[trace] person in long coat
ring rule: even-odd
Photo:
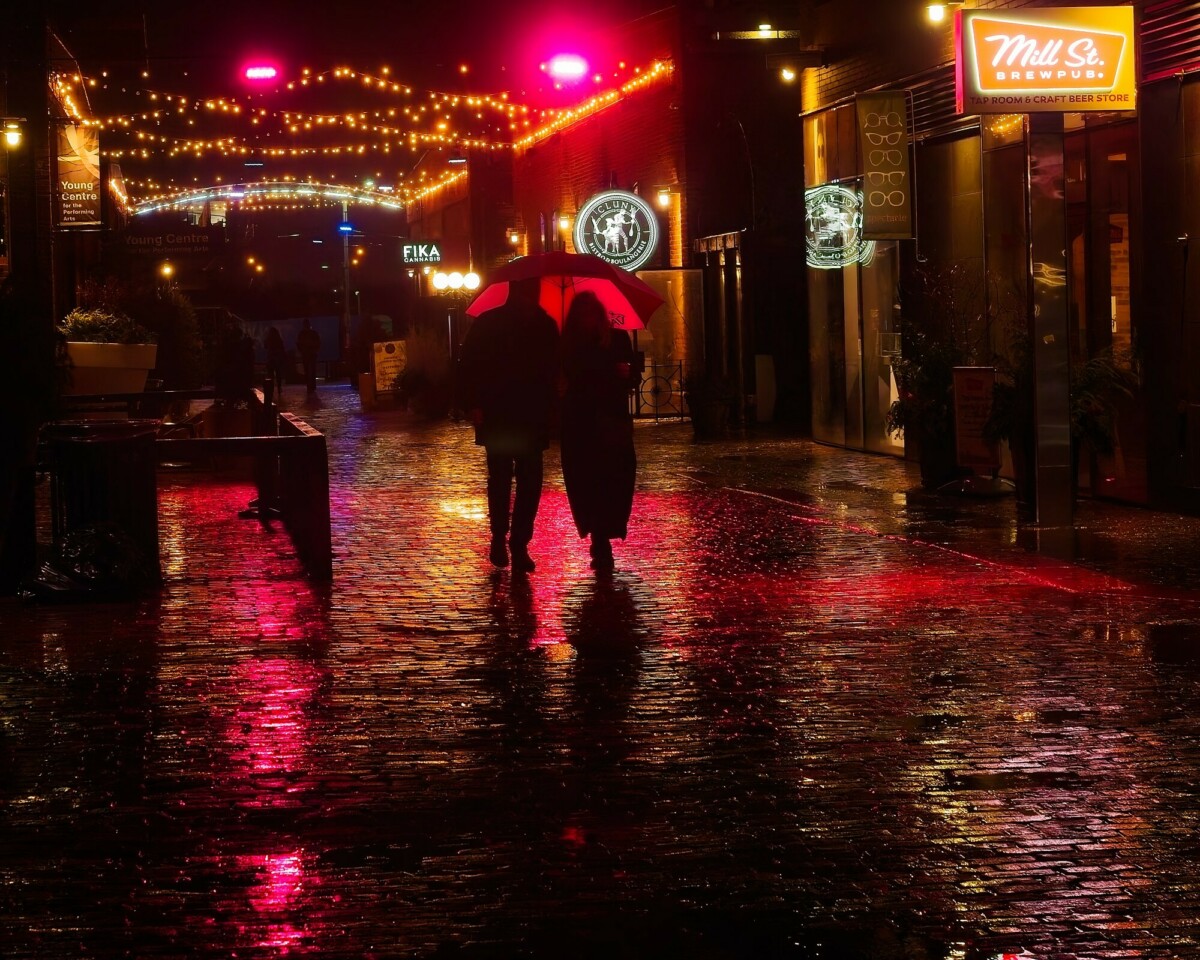
[[[559,331],[556,322],[538,305],[539,279],[511,282],[508,301],[476,318],[464,339],[460,360],[465,400],[476,429],[475,443],[486,447],[487,487],[491,544],[489,558],[499,568],[508,565],[511,546],[513,570],[530,572],[536,567],[528,551],[543,487],[543,453],[549,446],[551,414],[557,380]]]
[[[561,461],[568,500],[579,536],[590,537],[591,566],[598,571],[611,570],[614,564],[611,540],[626,538],[634,494],[636,464],[629,396],[634,384],[634,353],[629,334],[611,326],[606,309],[592,293],[582,292],[574,297],[564,323],[562,350],[565,386],[561,430]]]

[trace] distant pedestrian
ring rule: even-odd
[[[254,339],[247,334],[229,336],[223,344],[214,379],[215,398],[225,403],[236,403],[249,402],[254,391],[255,357]]]
[[[279,331],[275,326],[271,326],[265,335],[264,344],[267,360],[267,366],[268,376],[273,385],[274,395],[277,401],[281,396],[286,377],[287,353],[283,339]]]
[[[549,445],[549,427],[557,373],[558,328],[555,322],[538,304],[540,280],[512,281],[507,302],[482,314],[472,325],[462,345],[461,364],[465,402],[476,428],[476,443],[485,446],[492,563],[499,567],[508,565],[511,545],[513,570],[526,573],[536,568],[528,550],[541,495],[543,480],[543,452]],[[516,489],[510,509],[514,477]]]
[[[297,349],[300,354],[303,366],[306,385],[308,394],[313,395],[316,391],[316,379],[317,361],[321,343],[320,336],[312,327],[309,318],[304,318],[302,328],[297,337]]]
[[[604,307],[594,294],[583,292],[575,295],[564,323],[562,348],[564,376],[566,383],[562,415],[561,459],[568,500],[579,536],[590,537],[591,566],[599,572],[613,569],[612,539],[625,539],[632,508],[636,463],[629,395],[634,383],[634,353],[628,333],[612,327]]]

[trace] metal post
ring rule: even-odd
[[[1039,527],[1068,527],[1072,526],[1074,493],[1072,475],[1069,397],[1069,321],[1067,303],[1066,216],[1064,181],[1064,139],[1062,114],[1036,114],[1028,116],[1027,175],[1031,290],[1035,407],[1036,457],[1036,521]]]
[[[350,294],[349,234],[343,231],[342,236],[343,269],[342,306],[339,334],[339,358],[344,361],[349,354],[350,340],[350,317],[349,298]],[[342,200],[342,223],[348,222],[348,201]]]

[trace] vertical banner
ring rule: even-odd
[[[908,100],[905,91],[886,91],[856,96],[856,111],[860,153],[864,175],[861,237],[865,240],[909,239],[914,236],[911,200],[911,178],[907,114]]]
[[[60,227],[97,226],[101,223],[100,197],[99,130],[65,122],[58,127],[55,192],[56,208],[56,225]]]

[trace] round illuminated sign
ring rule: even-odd
[[[806,231],[806,262],[808,266],[820,269],[836,269],[859,263],[867,264],[872,260],[876,241],[863,239],[861,235],[863,220],[861,192],[839,185],[825,185],[805,191]]]
[[[650,260],[658,247],[659,229],[656,213],[640,196],[626,191],[612,190],[595,195],[587,200],[576,217],[573,235],[575,248],[581,252],[595,255],[606,261],[630,271],[636,270]]]

